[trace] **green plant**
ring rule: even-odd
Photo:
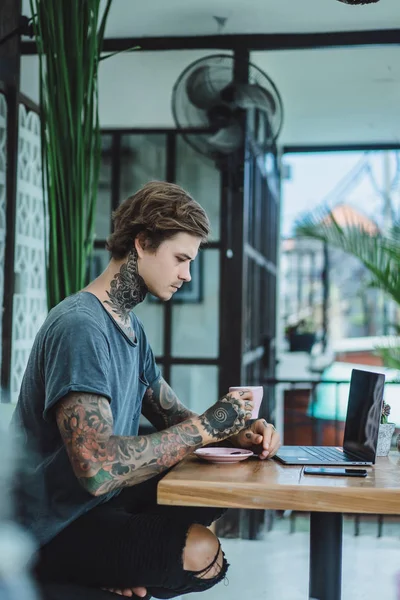
[[[382,359],[384,365],[390,368],[398,370],[400,369],[400,347],[394,343],[390,346],[385,348],[381,348],[377,349],[377,353]]]
[[[286,327],[286,331],[287,335],[299,334],[314,333],[316,332],[316,326],[314,321],[310,318],[305,318],[300,320],[296,323],[292,325]]]
[[[339,249],[359,259],[369,272],[371,277],[369,286],[383,290],[400,308],[400,222],[395,223],[388,232],[384,234],[380,232],[377,225],[374,230],[367,230],[361,226],[349,222],[342,226],[336,221],[333,211],[326,209],[320,209],[303,217],[296,225],[296,236],[315,239]],[[377,349],[378,354],[382,357],[384,364],[393,368],[400,369],[400,347],[397,335],[391,347]]]
[[[381,418],[380,423],[383,424],[387,424],[388,422],[388,418],[390,414],[391,410],[391,406],[388,404],[383,400]]]
[[[98,68],[106,22],[112,0],[107,0],[104,11],[101,16],[100,0],[30,0],[36,42],[38,50],[40,70],[40,94],[42,154],[44,173],[43,184],[47,207],[46,223],[48,309],[53,308],[60,300],[84,287],[88,260],[92,252],[94,233],[94,226],[101,147],[98,107]]]

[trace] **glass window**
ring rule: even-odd
[[[285,326],[298,323],[305,319],[308,330],[317,330],[321,328],[324,305],[324,289],[323,272],[325,263],[324,246],[317,240],[296,239],[296,226],[307,216],[318,222],[323,216],[328,206],[332,208],[336,220],[342,228],[350,225],[369,231],[374,231],[376,227],[387,232],[395,223],[395,216],[399,213],[400,199],[399,154],[394,151],[366,151],[346,151],[286,154],[284,158],[284,170],[287,174],[282,183],[282,208],[281,247],[283,255],[288,253],[290,244],[293,252],[292,271],[282,275],[288,295],[292,296],[292,314],[286,318]],[[368,271],[357,259],[339,249],[328,247],[329,266],[330,298],[327,314],[329,332],[332,340],[384,335],[390,332],[393,303],[387,298],[382,303],[380,290],[368,289],[368,297],[363,295],[370,277]],[[305,253],[312,253],[312,265],[305,266]],[[364,301],[359,300],[361,293]]]
[[[163,320],[164,316],[164,304],[149,301],[149,294],[145,300],[145,301],[136,306],[134,310],[135,313],[143,323],[144,329],[155,356],[160,356],[163,354],[164,332],[164,324]]]
[[[121,163],[120,186],[120,200],[121,202],[134,193],[146,183],[152,180],[165,180],[166,176],[166,136],[158,134],[130,134],[122,136],[121,141]]]
[[[97,239],[106,239],[110,233],[111,221],[111,208],[112,204],[111,195],[112,169],[112,135],[103,133],[101,141],[101,157],[98,188],[95,224],[95,233]]]
[[[182,288],[174,297],[172,309],[172,355],[179,357],[218,357],[219,325],[219,292],[220,288],[219,265],[219,250],[209,249],[211,250],[201,250],[191,266],[192,281],[184,284]]]
[[[218,366],[188,365],[176,365],[171,367],[171,380],[170,384],[180,400],[187,408],[199,414],[203,412],[218,400]]]
[[[96,278],[104,271],[108,264],[110,260],[110,256],[109,252],[105,249],[94,249],[92,255],[89,265],[89,272],[88,281],[91,281]]]
[[[148,421],[148,419],[141,414],[139,422],[139,435],[148,435],[153,432],[155,431],[155,429],[153,425]],[[161,373],[162,376],[163,374],[163,367],[162,365],[158,365],[160,369]]]
[[[211,223],[211,230],[210,241],[219,240],[220,234],[220,172],[216,167],[213,161],[193,150],[181,136],[177,136],[176,163],[176,183],[180,185],[192,195],[203,207],[206,211]]]

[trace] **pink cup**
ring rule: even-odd
[[[257,419],[261,405],[262,400],[263,396],[263,386],[238,386],[236,387],[230,387],[228,392],[235,391],[252,391],[253,395],[253,399],[254,407],[251,416],[252,419]]]

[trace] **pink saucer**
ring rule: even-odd
[[[254,454],[251,450],[232,448],[214,447],[209,448],[201,448],[195,451],[195,454],[200,458],[210,462],[217,463],[234,463],[245,460]]]

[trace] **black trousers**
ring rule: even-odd
[[[157,506],[156,496],[157,484],[162,477],[158,476],[139,485],[124,489],[119,495],[110,501],[91,510],[71,524],[47,544],[40,549],[35,572],[44,592],[45,600],[70,600],[66,595],[69,583],[73,599],[78,597],[76,586],[90,587],[91,593],[85,597],[101,600],[112,596],[110,592],[104,592],[99,588],[129,588],[137,586],[146,586],[150,595],[160,599],[173,598],[180,595],[209,589],[225,577],[228,565],[224,555],[222,568],[219,574],[212,578],[202,578],[201,574],[183,569],[183,553],[189,528],[195,523],[208,526],[225,513],[224,509]]]

